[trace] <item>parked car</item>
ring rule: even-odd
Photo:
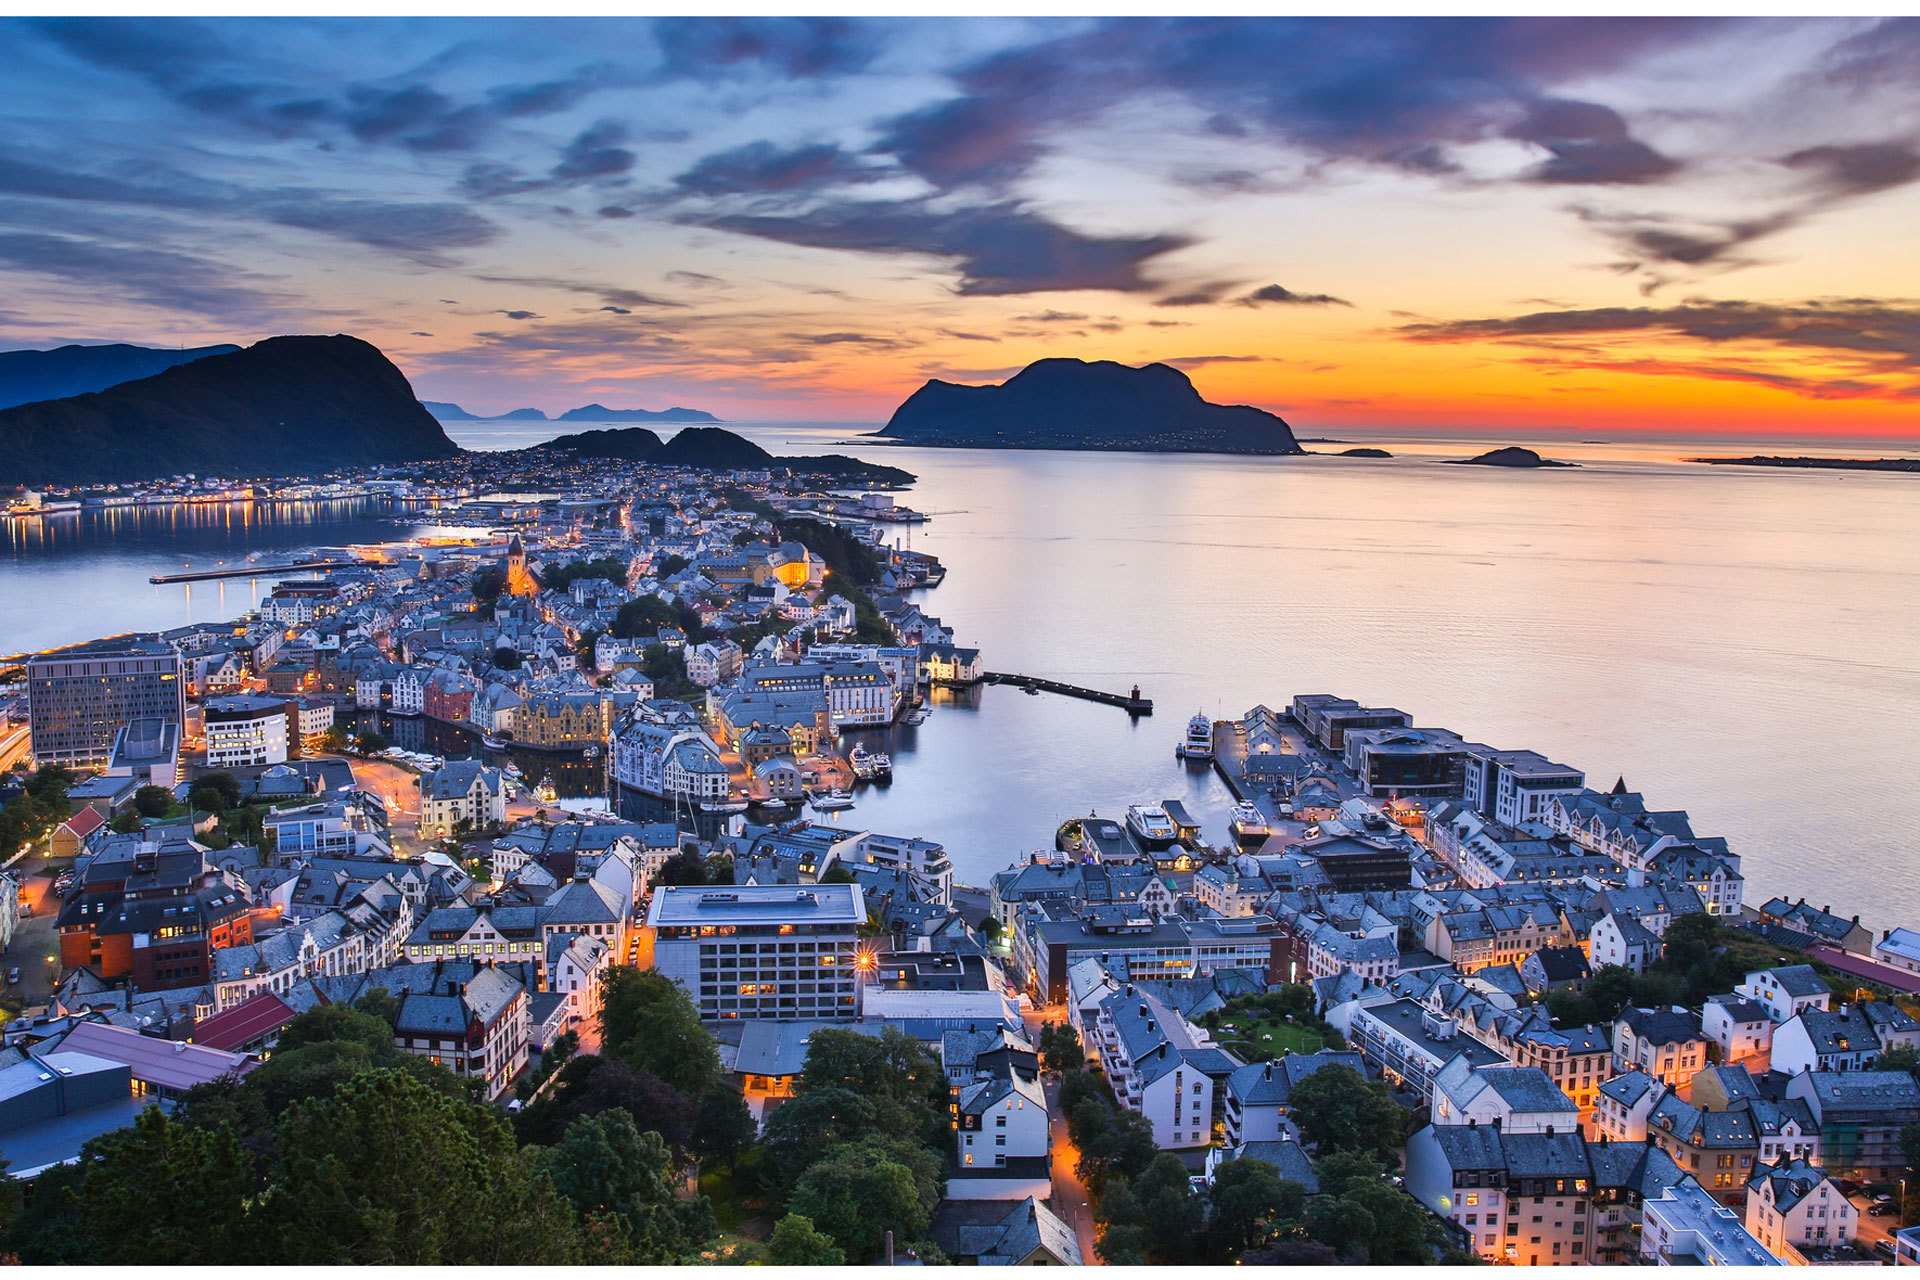
[[[8,986],[17,985],[21,980],[21,969],[16,966],[9,969],[6,974],[6,982]]]
[[[1872,1252],[1892,1264],[1896,1259],[1896,1250],[1891,1240],[1884,1238],[1873,1243]]]
[[[1878,1217],[1895,1216],[1899,1210],[1898,1206],[1890,1200],[1881,1200],[1872,1204],[1867,1210],[1869,1216]]]

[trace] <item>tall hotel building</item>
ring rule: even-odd
[[[36,654],[27,660],[27,675],[32,755],[41,763],[94,765],[107,763],[118,731],[131,720],[147,718],[183,724],[185,716],[185,684],[179,650],[150,633],[115,636]]]
[[[856,1016],[856,988],[860,982],[858,932],[867,919],[861,886],[816,884],[806,886],[662,887],[655,890],[646,924],[655,931],[655,969],[688,991],[704,1020],[759,1019],[850,1019]]]

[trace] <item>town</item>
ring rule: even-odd
[[[1741,858],[1791,859],[1698,831],[1652,778],[1607,782],[1529,750],[1490,747],[1389,708],[1316,693],[1167,728],[1168,770],[1213,769],[1237,801],[1218,831],[1162,796],[1064,821],[981,885],[961,883],[941,842],[861,824],[861,799],[896,769],[875,735],[949,701],[1069,687],[998,671],[927,603],[947,570],[900,535],[930,519],[864,477],[780,467],[699,470],[569,455],[460,457],[265,487],[189,476],[144,492],[32,494],[14,519],[115,503],[360,499],[429,518],[444,532],[312,551],[240,618],[18,655],[7,690],[0,927],[8,982],[0,1137],[14,1207],[4,1247],[26,1261],[141,1262],[190,1234],[169,1261],[258,1262],[268,1240],[298,1241],[314,1262],[1212,1264],[1920,1264],[1920,932],[1866,928],[1854,904],[1746,897]],[[1078,692],[1137,716],[1153,709],[1139,689]],[[395,1197],[384,1228],[353,1206],[368,1186]],[[196,563],[181,578],[258,576],[263,566]],[[448,1167],[438,1189],[405,1187],[410,1163]]]

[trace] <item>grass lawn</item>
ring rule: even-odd
[[[1216,1041],[1231,1048],[1244,1046],[1248,1050],[1266,1052],[1277,1058],[1289,1052],[1314,1053],[1324,1046],[1323,1037],[1311,1030],[1283,1019],[1259,1019],[1243,1014],[1223,1018],[1215,1034]]]

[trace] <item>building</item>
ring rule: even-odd
[[[1025,1198],[1005,1192],[998,1184],[1038,1181],[1042,1197],[1050,1193],[1048,1110],[1036,1071],[1030,1076],[1009,1066],[982,1079],[964,1083],[954,1103],[954,1125],[956,1132],[956,1168],[949,1177],[947,1193],[950,1198]],[[1027,1175],[1002,1178],[973,1176],[988,1170]]]
[[[1832,992],[1826,981],[1807,963],[1747,973],[1745,982],[1736,987],[1736,994],[1756,1003],[1765,1009],[1771,1022],[1780,1024],[1809,1009],[1824,1011],[1830,1008]]]
[[[106,770],[108,776],[135,778],[137,785],[157,785],[172,788],[178,780],[179,725],[175,722],[154,718],[140,718],[130,722],[116,733]]]
[[[1732,1065],[1752,1063],[1761,1071],[1768,1068],[1774,1027],[1765,1007],[1757,1002],[1731,994],[1710,997],[1704,1002],[1702,1012],[1702,1031],[1706,1038],[1718,1047],[1720,1063]]]
[[[208,767],[214,770],[285,763],[298,749],[297,721],[290,734],[288,699],[247,694],[210,699],[203,704]]]
[[[1586,1265],[1593,1261],[1594,1181],[1586,1140],[1577,1132],[1504,1133],[1497,1125],[1428,1125],[1407,1140],[1406,1191],[1454,1227],[1457,1237],[1482,1259],[1518,1266]]]
[[[1681,1266],[1786,1266],[1745,1229],[1739,1214],[1716,1201],[1690,1177],[1667,1188],[1659,1197],[1646,1200],[1640,1252],[1641,1265]]]
[[[1463,770],[1461,800],[1465,806],[1511,828],[1543,819],[1549,797],[1556,795],[1576,795],[1585,789],[1583,771],[1555,763],[1530,750],[1504,751],[1475,744],[1466,749]]]
[[[1289,1099],[1293,1085],[1327,1065],[1342,1064],[1364,1075],[1365,1067],[1362,1055],[1352,1051],[1322,1050],[1313,1054],[1289,1053],[1276,1060],[1240,1066],[1228,1076],[1224,1086],[1224,1131],[1229,1147],[1248,1143],[1299,1142],[1299,1131],[1289,1114]]]
[[[1430,1096],[1432,1121],[1436,1125],[1476,1124],[1499,1128],[1503,1133],[1579,1132],[1580,1108],[1539,1067],[1475,1066],[1463,1058],[1454,1058],[1434,1077]]]
[[[1706,1040],[1697,1017],[1681,1009],[1642,1009],[1629,1007],[1615,1021],[1613,1030],[1614,1068],[1617,1074],[1639,1069],[1673,1087],[1682,1087],[1706,1064]]]
[[[1635,973],[1642,973],[1661,956],[1662,941],[1629,913],[1608,913],[1593,925],[1589,935],[1589,961],[1594,969],[1612,966],[1625,968]]]
[[[505,822],[506,780],[500,771],[486,767],[476,761],[451,761],[438,770],[421,778],[419,830],[423,835],[447,835],[463,820],[476,829]]]
[[[248,945],[252,938],[249,904],[221,873],[207,866],[204,849],[185,840],[160,844],[129,839],[95,855],[82,873],[80,886],[67,897],[56,920],[62,968],[86,968],[102,979],[129,978],[136,989],[147,991],[206,986],[212,978],[212,955],[221,948]]]
[[[1505,1055],[1479,1041],[1460,1034],[1460,1025],[1450,1017],[1431,1011],[1409,998],[1370,1005],[1362,1002],[1352,1013],[1346,1038],[1387,1081],[1422,1097],[1431,1097],[1435,1080],[1455,1058],[1462,1058],[1472,1067],[1507,1066]]]
[[[1757,1167],[1745,1192],[1745,1228],[1772,1254],[1792,1263],[1802,1250],[1851,1243],[1857,1223],[1857,1212],[1846,1196],[1821,1167],[1800,1159]]]
[[[859,885],[816,885],[803,888],[740,886],[729,889],[665,886],[655,889],[646,922],[654,931],[655,968],[689,993],[704,1020],[769,1019],[849,1019],[856,1016],[860,928],[868,918]]]
[[[1549,1026],[1530,1025],[1517,1030],[1505,1043],[1512,1065],[1539,1067],[1578,1106],[1583,1117],[1591,1120],[1601,1085],[1613,1076],[1611,1039],[1608,1027],[1582,1026],[1555,1029]]]
[[[1181,1015],[1134,983],[1104,999],[1095,1028],[1100,1062],[1120,1103],[1144,1116],[1152,1126],[1156,1146],[1163,1150],[1205,1148],[1212,1143],[1215,1118],[1215,1090],[1242,1064],[1214,1045],[1206,1033],[1189,1024]]]
[[[1808,1071],[1839,1072],[1868,1070],[1884,1052],[1920,1047],[1920,1023],[1892,1002],[1860,1002],[1840,1010],[1806,1009],[1773,1030],[1770,1065],[1773,1069],[1793,1076]]]
[[[1351,700],[1323,694],[1295,695],[1290,706],[1291,717],[1323,748],[1334,753],[1343,750],[1345,733],[1357,729],[1411,727],[1411,719],[1406,713],[1390,708],[1366,708]]]
[[[1399,797],[1458,798],[1462,791],[1467,745],[1455,735],[1442,729],[1383,728],[1345,730],[1343,756],[1367,796],[1378,799]]]
[[[1906,1125],[1920,1122],[1920,1085],[1908,1072],[1871,1070],[1852,1072],[1807,1072],[1792,1078],[1786,1086],[1787,1098],[1804,1100],[1820,1127],[1821,1163],[1833,1175],[1865,1180],[1900,1178],[1906,1163],[1899,1134]]]
[[[488,1099],[500,1098],[527,1065],[530,1034],[529,988],[516,974],[516,967],[480,961],[448,961],[396,966],[368,972],[362,990],[385,989],[399,1002],[393,1022],[395,1045],[403,1051],[447,1067],[456,1074],[481,1082]]]
[[[107,763],[120,728],[137,719],[159,719],[177,725],[185,722],[185,678],[179,649],[148,633],[107,638],[31,655],[26,663],[31,751],[38,762],[92,766]]]
[[[1903,927],[1885,932],[1880,942],[1874,944],[1872,959],[1876,963],[1920,975],[1920,933]]]

